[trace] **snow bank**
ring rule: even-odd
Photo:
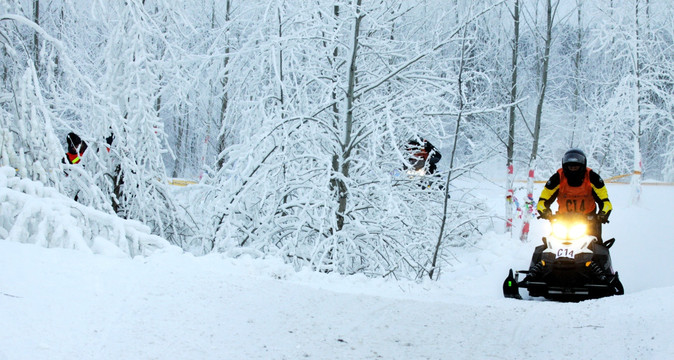
[[[160,237],[151,234],[148,227],[137,221],[121,219],[114,215],[101,212],[82,205],[68,198],[52,188],[46,187],[41,183],[17,177],[13,168],[3,166],[0,170],[0,239],[18,242],[36,244],[44,247],[77,249],[93,253],[124,257],[150,254],[159,249],[166,249],[172,246],[167,241]]]

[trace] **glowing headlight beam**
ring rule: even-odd
[[[576,239],[581,237],[587,234],[587,225],[582,223],[571,224],[567,224],[562,222],[557,222],[552,225],[552,235],[560,239]]]
[[[586,225],[581,223],[582,224],[575,224],[570,227],[567,234],[570,239],[575,239],[579,238],[583,236],[587,233],[587,227]]]
[[[565,239],[567,237],[568,231],[567,227],[562,223],[557,222],[552,225],[552,232],[554,236],[561,239]]]

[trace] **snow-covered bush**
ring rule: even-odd
[[[0,22],[15,48],[7,47],[8,52],[0,53],[0,63],[14,62],[3,74],[8,80],[2,90],[9,93],[0,95],[0,160],[2,164],[14,167],[20,176],[40,181],[46,185],[53,186],[82,204],[109,213],[116,213],[121,217],[138,220],[149,226],[153,232],[175,243],[180,242],[179,235],[188,226],[174,216],[176,212],[168,187],[162,154],[169,152],[162,122],[158,115],[161,98],[162,61],[159,49],[163,31],[152,22],[139,0],[120,3],[99,3],[92,7],[92,13],[79,23],[78,29],[65,26],[47,29],[19,14],[1,15]],[[61,164],[65,151],[59,140],[72,130],[90,145],[78,165]],[[61,14],[57,22],[61,25],[80,14],[74,6],[59,3]],[[81,35],[89,41],[105,44],[93,54],[89,43],[82,43]],[[106,138],[112,134],[114,138],[111,147],[106,147]],[[34,38],[40,41],[39,45],[31,43]]]
[[[80,204],[61,194],[53,188],[45,186],[40,182],[33,181],[15,176],[15,169],[8,167],[0,167],[0,239],[25,243],[31,243],[46,247],[71,248],[96,253],[126,256],[148,255],[159,249],[171,247],[167,241],[150,233],[150,228],[136,221],[121,219],[114,215],[98,211]]]

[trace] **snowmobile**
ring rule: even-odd
[[[393,177],[398,181],[403,182],[409,182],[417,185],[422,189],[435,189],[444,190],[444,184],[443,179],[444,173],[440,171],[430,174],[425,167],[417,168],[409,166],[405,166],[401,169],[398,169],[392,172]]]
[[[434,189],[443,190],[444,186],[442,178],[443,177],[443,173],[439,171],[432,173],[427,172],[425,168],[417,169],[407,169],[406,174],[409,179],[418,183],[420,188],[425,189]]]
[[[506,298],[522,299],[518,289],[526,288],[531,297],[543,297],[550,300],[563,301],[579,301],[624,294],[624,288],[612,266],[609,250],[615,243],[615,238],[604,241],[591,234],[590,228],[601,225],[595,215],[557,214],[549,217],[552,230],[550,235],[542,238],[543,245],[537,246],[534,251],[529,269],[515,272],[511,269],[503,285],[503,293]],[[520,273],[526,276],[519,281]]]

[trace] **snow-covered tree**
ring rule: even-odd
[[[591,121],[586,125],[599,136],[593,152],[601,161],[601,166],[614,174],[632,174],[634,200],[638,199],[643,171],[653,178],[661,178],[671,171],[665,164],[672,153],[672,145],[666,138],[672,131],[671,90],[674,83],[671,68],[671,51],[668,50],[672,43],[672,5],[665,2],[636,0],[622,3],[614,3],[610,9],[607,20],[592,27],[594,41],[590,43],[590,55],[597,59],[594,71],[597,76],[593,80],[597,85],[596,90],[586,98],[595,110],[591,116],[597,121]]]
[[[4,80],[0,95],[0,155],[2,165],[12,166],[23,177],[28,177],[58,188],[60,187],[61,161],[63,154],[53,125],[54,111],[39,78],[33,57],[36,53],[29,44],[35,41],[35,37],[26,37],[28,33],[46,35],[43,29],[27,18],[17,14],[0,15],[0,31],[4,36],[3,56],[0,58],[4,66],[3,75]],[[53,40],[44,51],[47,55],[44,62],[53,62],[53,55],[59,51],[61,46],[56,40],[47,36],[48,40]],[[11,9],[6,4],[3,9]]]
[[[404,149],[408,140],[421,134],[441,145],[444,127],[442,117],[422,114],[439,110],[437,104],[452,98],[457,90],[446,85],[456,81],[450,73],[442,77],[442,48],[452,43],[461,28],[446,28],[439,18],[434,33],[416,37],[414,20],[420,8],[399,6],[387,2],[285,3],[275,3],[264,24],[272,24],[258,46],[267,53],[248,66],[272,71],[254,74],[268,76],[253,83],[265,85],[266,93],[247,110],[258,128],[241,128],[251,134],[225,151],[226,160],[217,178],[214,207],[215,232],[211,244],[215,250],[235,252],[276,253],[299,266],[307,264],[318,270],[412,277],[423,276],[430,271],[442,214],[443,196],[437,186],[426,189],[415,179],[409,179],[399,170],[408,157]],[[451,201],[448,214],[467,214],[450,218],[445,236],[448,244],[464,238],[458,235],[475,227],[465,203]],[[465,15],[462,25],[482,14],[477,10]],[[279,23],[278,16],[285,13],[297,15]],[[232,103],[242,103],[238,99],[230,97]]]

